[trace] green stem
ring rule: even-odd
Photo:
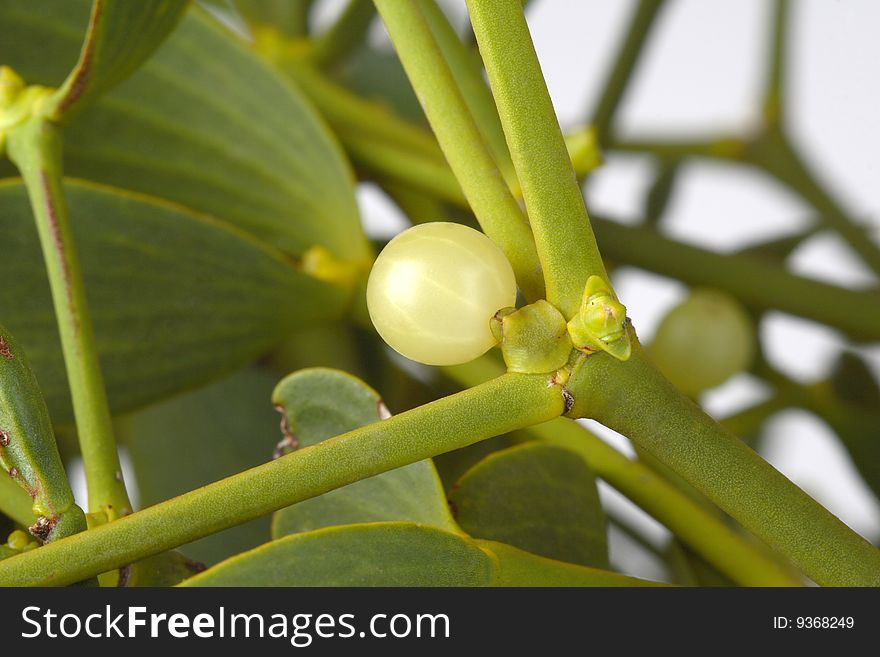
[[[759,166],[785,184],[814,207],[827,225],[837,231],[841,236],[876,274],[880,276],[880,247],[870,237],[863,227],[849,217],[837,201],[826,190],[785,135],[777,131],[771,131],[755,143],[750,154],[750,161]]]
[[[383,105],[367,100],[343,87],[306,62],[288,59],[274,62],[295,80],[298,86],[309,98],[336,132],[356,134],[399,147],[403,151],[411,151],[416,154],[433,157],[447,167],[442,151],[434,138],[427,131],[408,122]]]
[[[594,225],[604,252],[609,258],[682,280],[686,283],[710,286],[729,292],[751,307],[761,310],[776,309],[820,322],[839,329],[855,339],[880,340],[880,294],[869,290],[853,290],[793,275],[783,267],[760,258],[736,254],[723,254],[711,252],[666,238],[649,228],[623,225],[612,221],[595,220]]]
[[[416,152],[399,148],[392,144],[357,132],[344,131],[337,134],[358,168],[364,168],[367,172],[376,173],[380,177],[404,182],[410,187],[464,207],[468,207],[468,202],[462,189],[455,177],[451,175],[445,160],[426,157]],[[414,217],[414,221],[436,220],[436,217]]]
[[[417,2],[393,0],[376,0],[375,4],[388,30],[404,68],[452,170],[483,230],[504,252],[512,266],[525,297],[531,301],[543,297],[540,266],[531,230],[517,202],[511,193],[466,103],[450,69]]]
[[[491,93],[483,77],[482,62],[474,50],[465,46],[459,38],[443,12],[434,0],[419,0],[421,8],[439,47],[461,92],[463,98],[509,187],[513,190],[518,190],[519,186],[496,106]]]
[[[836,586],[880,586],[880,552],[829,512],[703,412],[668,383],[650,363],[633,335],[634,348],[631,358],[624,363],[601,353],[581,359],[568,384],[575,401],[573,412],[593,418],[626,436],[684,478],[746,528],[792,562],[818,584]]]
[[[659,225],[665,213],[682,169],[680,160],[673,159],[669,160],[660,159],[659,168],[654,181],[646,196],[643,214],[643,224],[652,228]]]
[[[0,476],[0,511],[21,526],[27,527],[34,523],[35,518],[32,508],[32,500],[20,485],[9,476]],[[0,542],[6,537],[0,536]],[[5,474],[0,471],[0,475]]]
[[[705,559],[740,584],[750,586],[798,586],[801,582],[764,551],[723,522],[719,514],[713,513],[690,498],[638,460],[631,460],[579,424],[565,417],[528,428],[525,433],[547,442],[577,452],[596,475],[615,488],[664,525]],[[462,385],[473,386],[502,370],[501,365],[485,357],[464,365],[442,369],[445,373]]]
[[[62,141],[59,127],[36,116],[15,129],[9,136],[9,155],[20,171],[30,197],[45,261],[56,315],[87,482],[90,512],[104,512],[111,518],[129,513],[131,508],[121,473],[106,394],[80,265],[71,228],[69,214],[62,185]]]
[[[533,45],[520,0],[497,0],[493,2],[467,1],[471,21],[483,59],[527,210],[544,275],[548,301],[554,305],[569,319],[577,314],[588,276],[597,275],[609,281],[592,232],[582,196]]]
[[[369,28],[375,16],[375,8],[370,0],[349,0],[348,4],[334,24],[325,32],[316,38],[311,55],[312,61],[317,65],[323,67],[329,67],[344,59],[364,43]]]
[[[779,180],[815,208],[824,224],[838,232],[874,272],[880,275],[880,247],[871,239],[869,231],[848,215],[835,198],[829,194],[784,133],[772,125],[756,139],[749,141],[735,138],[699,139],[684,141],[643,140],[635,141],[615,141],[610,144],[611,149],[627,152],[649,153],[664,159],[706,158],[750,164]]]
[[[561,392],[548,375],[525,375],[507,374],[482,385],[436,401],[301,450],[91,530],[0,562],[0,586],[29,585],[63,585],[128,564],[362,479],[560,415],[565,407]]]
[[[527,430],[545,440],[570,449],[580,454],[596,474],[641,507],[722,572],[743,586],[800,586],[802,582],[789,569],[727,524],[718,515],[707,510],[642,463],[628,458],[588,431],[569,420],[559,420]]]
[[[771,61],[764,99],[764,106],[765,118],[769,124],[774,125],[781,121],[783,112],[783,101],[785,94],[785,76],[786,48],[788,44],[787,33],[789,22],[789,0],[774,0],[774,15],[772,23],[771,48]]]
[[[591,123],[595,130],[600,144],[604,144],[613,118],[630,82],[644,44],[659,12],[665,0],[641,0],[635,10],[626,35],[614,59],[614,65],[608,76],[603,87],[603,93],[593,113]]]

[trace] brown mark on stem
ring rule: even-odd
[[[47,542],[55,528],[58,519],[51,519],[41,515],[34,524],[29,527],[29,532],[42,544]]]
[[[7,447],[11,441],[9,433],[7,431],[0,429],[0,447]]]
[[[73,297],[73,292],[71,284],[71,278],[67,256],[60,224],[58,218],[57,209],[53,201],[51,184],[45,171],[40,172],[41,183],[46,201],[46,210],[48,221],[48,226],[55,251],[58,257],[68,306],[70,310],[74,325],[74,331],[78,333],[79,329],[79,317]]]
[[[3,336],[0,336],[0,355],[7,360],[11,360],[14,359],[14,355],[9,344]]]

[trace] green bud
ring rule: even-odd
[[[618,301],[613,291],[601,277],[593,275],[588,278],[579,312],[568,324],[568,329],[573,345],[578,349],[588,354],[603,350],[623,362],[631,356],[631,346],[626,329],[626,307]]]
[[[0,66],[0,157],[4,154],[7,140],[10,132],[33,116],[39,114],[45,100],[53,93],[52,89],[36,85],[26,86],[21,77],[12,69],[7,66]]]
[[[25,84],[22,78],[11,68],[7,66],[0,66],[0,110],[10,106],[25,88]]]
[[[540,300],[518,310],[511,308],[506,308],[496,313],[491,322],[493,335],[499,340],[505,362],[509,372],[538,374],[553,372],[563,367],[567,362],[572,349],[572,344],[568,334],[564,316],[552,305],[546,301]]]
[[[21,530],[15,530],[8,535],[7,544],[11,549],[21,551],[32,541],[32,538],[25,532]]]

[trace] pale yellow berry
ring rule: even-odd
[[[496,343],[490,327],[490,320],[499,309],[515,305],[516,283],[512,268],[501,250],[484,234],[460,224],[433,222],[410,228],[395,237],[378,256],[370,275],[367,290],[367,303],[373,325],[388,345],[411,360],[432,365],[450,365],[468,362],[483,354]]]

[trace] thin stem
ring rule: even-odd
[[[740,584],[750,586],[796,586],[802,584],[790,571],[724,522],[719,515],[708,510],[667,482],[658,474],[638,461],[630,459],[574,421],[561,418],[528,428],[524,433],[579,454],[594,473],[623,494],[664,525],[705,559]],[[466,365],[444,368],[445,373],[462,385],[474,386],[501,371],[501,366],[485,356]]]
[[[336,132],[347,134],[351,133],[380,140],[400,149],[435,158],[444,166],[448,166],[443,158],[443,154],[436,140],[425,130],[408,122],[383,105],[365,99],[342,86],[306,62],[298,60],[285,59],[276,63],[295,80],[298,86],[309,98]]]
[[[681,161],[676,159],[660,160],[659,168],[654,181],[646,196],[643,214],[643,224],[655,228],[660,222],[665,213],[670,201],[681,171]]]
[[[9,138],[9,155],[20,171],[30,198],[46,265],[61,341],[87,483],[90,511],[94,513],[104,512],[110,518],[130,513],[131,506],[122,477],[108,404],[80,265],[74,241],[63,187],[61,170],[62,148],[60,128],[36,116],[13,131]]]
[[[764,99],[764,106],[765,118],[771,125],[781,122],[783,110],[783,101],[785,94],[785,78],[786,48],[788,44],[787,34],[789,23],[789,0],[774,0],[773,11],[771,45],[771,61]]]
[[[841,586],[880,586],[880,551],[848,527],[678,392],[650,363],[641,348],[635,343],[631,358],[624,363],[603,354],[582,358],[568,385],[575,399],[574,412],[591,417],[626,436],[680,475],[751,532],[781,554],[787,557],[808,576],[820,585]]]
[[[325,32],[315,39],[314,46],[311,54],[313,63],[322,67],[329,67],[344,59],[364,43],[369,28],[375,16],[375,8],[370,0],[349,0],[348,4],[333,25]]]
[[[840,235],[876,274],[880,276],[880,246],[870,238],[862,226],[850,218],[838,202],[819,181],[802,156],[782,132],[770,131],[752,147],[750,160],[785,184],[814,207],[827,225],[837,231]]]
[[[781,266],[755,256],[715,253],[669,239],[648,228],[637,226],[625,226],[616,222],[596,219],[594,225],[605,255],[610,258],[681,280],[686,283],[710,286],[729,292],[757,310],[776,309],[820,322],[839,329],[856,340],[880,340],[880,294],[870,290],[853,290],[794,275]]]
[[[634,141],[617,141],[610,144],[610,149],[628,152],[649,153],[665,159],[681,159],[693,157],[716,159],[750,164],[779,180],[815,208],[824,224],[838,232],[874,272],[880,275],[880,246],[874,242],[865,228],[847,214],[836,199],[829,194],[786,135],[773,125],[752,142],[735,138],[697,139],[685,141],[669,141],[649,139]]]
[[[543,297],[543,285],[540,266],[531,230],[517,202],[511,193],[461,93],[418,3],[395,0],[376,0],[376,6],[388,30],[405,70],[452,170],[485,233],[498,244],[510,261],[521,289],[527,299],[534,300]]]
[[[19,556],[0,561],[0,586],[31,585],[63,585],[128,564],[362,479],[560,415],[565,407],[561,391],[548,376],[507,374],[489,382],[314,445],[112,522]]]
[[[468,207],[467,199],[455,176],[451,176],[446,162],[441,159],[427,157],[411,150],[401,149],[375,138],[348,130],[337,134],[357,166],[365,169],[369,172],[376,172],[380,178],[388,178],[406,183],[411,188],[425,192],[464,207]],[[435,219],[431,217],[414,217],[416,221]]]
[[[778,393],[766,400],[723,418],[719,422],[726,430],[740,438],[745,444],[754,445],[763,424],[773,415],[794,405],[792,397],[788,394]]]
[[[658,14],[665,0],[640,0],[632,17],[625,37],[613,60],[614,64],[603,86],[603,93],[593,113],[591,123],[596,131],[600,144],[604,144],[609,133],[612,120],[628,87],[640,55]]]
[[[520,0],[497,0],[491,3],[468,0],[468,9],[521,188],[544,274],[547,297],[568,319],[577,313],[587,279],[592,274],[608,279],[592,232],[580,188],[553,107],[524,16]]]

